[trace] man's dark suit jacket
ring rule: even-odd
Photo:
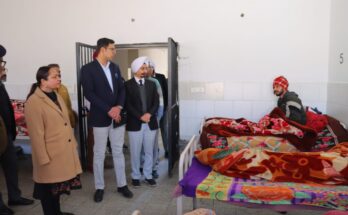
[[[109,68],[110,68],[113,86],[113,92],[110,86],[106,76],[100,64],[96,59],[94,61],[85,65],[81,69],[81,83],[83,87],[83,93],[86,98],[90,103],[90,111],[88,120],[89,126],[94,127],[106,127],[111,125],[112,119],[108,114],[111,108],[118,105],[124,107],[125,99],[125,91],[123,79],[121,76],[119,66],[111,62],[110,63]]]
[[[164,102],[164,109],[166,110],[168,103],[168,88],[167,81],[165,75],[159,73],[155,73],[155,74],[154,78],[158,80],[161,86]]]
[[[4,122],[5,126],[7,130],[7,133],[11,135],[12,136],[7,138],[12,138],[10,139],[15,140],[16,136],[16,125],[14,115],[14,111],[7,92],[4,85],[1,82],[0,85],[0,114]]]
[[[142,122],[140,118],[144,114],[145,114],[142,110],[142,103],[138,84],[134,78],[132,78],[125,83],[126,93],[126,109],[128,114],[128,118],[126,128],[127,131],[140,131]],[[146,93],[146,101],[147,103],[146,108],[146,112],[151,114],[150,122],[148,123],[151,130],[158,129],[158,125],[156,115],[159,105],[159,97],[157,92],[155,83],[151,81],[145,79],[144,85]]]

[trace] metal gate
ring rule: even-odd
[[[76,54],[77,76],[77,81],[78,103],[78,124],[79,124],[78,128],[80,148],[81,161],[83,169],[86,169],[87,165],[87,137],[88,133],[87,116],[89,110],[88,107],[88,102],[89,101],[85,100],[81,84],[80,77],[81,77],[80,70],[82,66],[92,61],[93,61],[93,54],[97,47],[81,43],[76,43]]]
[[[168,150],[169,154],[168,165],[168,172],[169,176],[172,176],[172,171],[174,167],[175,163],[179,158],[179,136],[180,138],[179,131],[179,104],[178,81],[178,53],[177,48],[178,50],[178,45],[172,38],[168,38],[168,81],[168,108],[167,112],[168,132],[167,130],[168,138]]]

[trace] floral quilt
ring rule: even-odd
[[[203,149],[204,148],[212,147],[211,146],[207,138],[207,134],[217,135],[221,137],[246,136],[268,136],[281,137],[286,139],[300,151],[310,151],[316,140],[317,136],[317,132],[312,128],[300,124],[290,120],[286,118],[283,112],[279,108],[275,108],[271,113],[265,116],[258,122],[254,122],[247,120],[243,118],[238,119],[224,118],[211,118],[206,120],[203,129],[200,140]]]
[[[28,134],[28,130],[26,124],[24,114],[24,105],[25,101],[23,100],[11,100],[12,105],[14,110],[15,120],[16,124],[17,136],[29,136]]]
[[[195,152],[195,157],[203,164],[211,166],[213,170],[227,176],[249,179],[265,179],[274,182],[284,182],[313,183],[335,185],[348,185],[348,142],[344,142],[339,144],[325,152],[274,152],[257,148],[247,148],[236,151],[232,149],[227,149],[209,148]]]
[[[237,151],[241,149],[248,148],[258,148],[272,151],[285,152],[293,152],[299,150],[294,146],[286,139],[281,137],[269,136],[238,136],[224,137],[213,134],[207,134],[207,138],[209,141],[210,148],[219,148],[224,149],[231,148]]]

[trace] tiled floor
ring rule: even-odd
[[[93,175],[88,172],[82,174],[83,189],[77,191],[73,191],[71,196],[62,196],[62,210],[73,213],[77,215],[130,215],[133,211],[137,209],[141,211],[143,215],[176,215],[176,200],[172,196],[173,190],[177,183],[177,168],[175,168],[174,175],[171,179],[167,175],[167,161],[162,157],[160,168],[160,178],[157,180],[158,184],[155,188],[142,184],[141,188],[135,189],[130,186],[130,188],[134,193],[133,199],[126,199],[116,192],[115,178],[113,169],[105,169],[105,179],[106,185],[104,199],[101,203],[94,203],[93,198],[94,187],[93,180]],[[197,200],[197,207],[204,207],[214,209],[218,215],[250,215],[254,214],[263,215],[279,215],[278,212],[265,209],[253,209],[235,206],[226,203],[218,202],[213,202],[205,200]],[[33,184],[31,177],[32,166],[30,157],[22,157],[19,161],[19,169],[20,187],[25,197],[31,197],[32,194]],[[31,206],[20,206],[11,208],[19,215],[39,215],[43,213],[39,201],[35,201],[35,204]],[[324,212],[308,210],[302,210],[298,211],[291,211],[287,213],[290,215],[307,215],[322,214]],[[1,170],[0,175],[0,188],[3,193],[4,200],[7,201],[7,196],[3,174]],[[183,201],[184,212],[192,210],[192,199],[185,197]],[[129,160],[129,152],[125,151],[126,160]],[[129,163],[127,161],[127,174],[129,177]]]

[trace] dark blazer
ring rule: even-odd
[[[165,76],[165,75],[159,73],[155,73],[154,79],[155,77],[159,82],[161,86],[164,102],[164,109],[166,110],[168,103],[168,87],[167,80]]]
[[[94,127],[106,127],[110,125],[113,119],[107,115],[111,108],[118,105],[124,107],[125,99],[124,79],[121,76],[119,66],[111,62],[109,68],[110,68],[114,91],[112,91],[106,76],[100,64],[97,60],[96,60],[85,65],[81,68],[81,82],[83,89],[83,93],[86,98],[90,103],[90,111],[88,120],[89,126]]]
[[[0,114],[3,120],[7,130],[7,133],[11,135],[12,136],[7,138],[12,138],[12,140],[15,140],[16,136],[16,125],[14,115],[14,111],[7,92],[4,85],[1,82],[0,85]]]
[[[139,87],[135,79],[133,78],[125,82],[126,96],[126,108],[128,115],[127,123],[126,128],[127,131],[140,131],[142,122],[140,118],[144,114],[142,110],[142,102],[140,96],[140,92]],[[147,109],[146,112],[151,114],[150,122],[148,123],[151,130],[158,129],[158,125],[156,115],[159,105],[159,97],[157,92],[155,83],[151,81],[145,79],[144,85],[146,92]]]

